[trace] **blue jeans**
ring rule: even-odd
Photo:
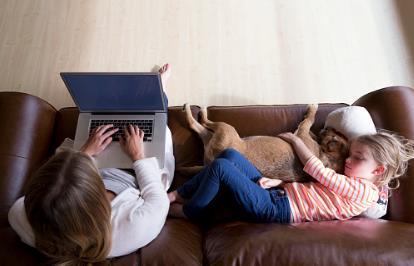
[[[242,155],[234,149],[227,149],[220,154],[210,165],[205,167],[203,170],[176,190],[182,198],[189,200],[183,205],[183,211],[188,218],[197,220],[202,217],[206,208],[218,194],[219,190],[223,187],[227,197],[232,198],[240,209],[246,219],[258,222],[273,222],[286,223],[290,222],[290,211],[289,202],[286,195],[282,189],[274,189],[265,190],[255,183],[261,178],[260,172]],[[217,204],[226,204],[226,202],[220,202]]]

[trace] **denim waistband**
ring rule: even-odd
[[[271,188],[270,190],[269,188],[269,193],[273,202],[274,205],[277,210],[277,214],[272,222],[283,223],[290,223],[291,217],[291,211],[289,201],[286,193],[283,188]]]

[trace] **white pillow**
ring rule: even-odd
[[[329,113],[326,119],[324,127],[327,128],[332,128],[341,133],[349,139],[347,140],[351,140],[361,135],[369,134],[373,134],[377,133],[377,131],[373,121],[368,111],[364,107],[356,106],[349,106],[345,107],[339,108]]]

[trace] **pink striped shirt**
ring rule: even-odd
[[[379,195],[379,189],[371,182],[363,178],[355,177],[349,177],[338,174],[331,169],[325,167],[317,157],[313,156],[306,163],[303,170],[319,182],[297,183],[287,183],[284,187],[289,200],[291,211],[291,222],[297,222],[331,220],[337,219],[342,220],[349,219],[360,214],[367,209],[373,204],[377,202]]]

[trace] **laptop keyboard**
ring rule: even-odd
[[[89,136],[91,136],[95,128],[99,127],[101,125],[113,124],[113,127],[119,129],[113,136],[112,134],[113,141],[119,141],[120,137],[124,137],[124,128],[129,125],[137,125],[140,129],[144,131],[144,141],[149,142],[151,142],[153,137],[153,120],[91,120],[90,123]]]

